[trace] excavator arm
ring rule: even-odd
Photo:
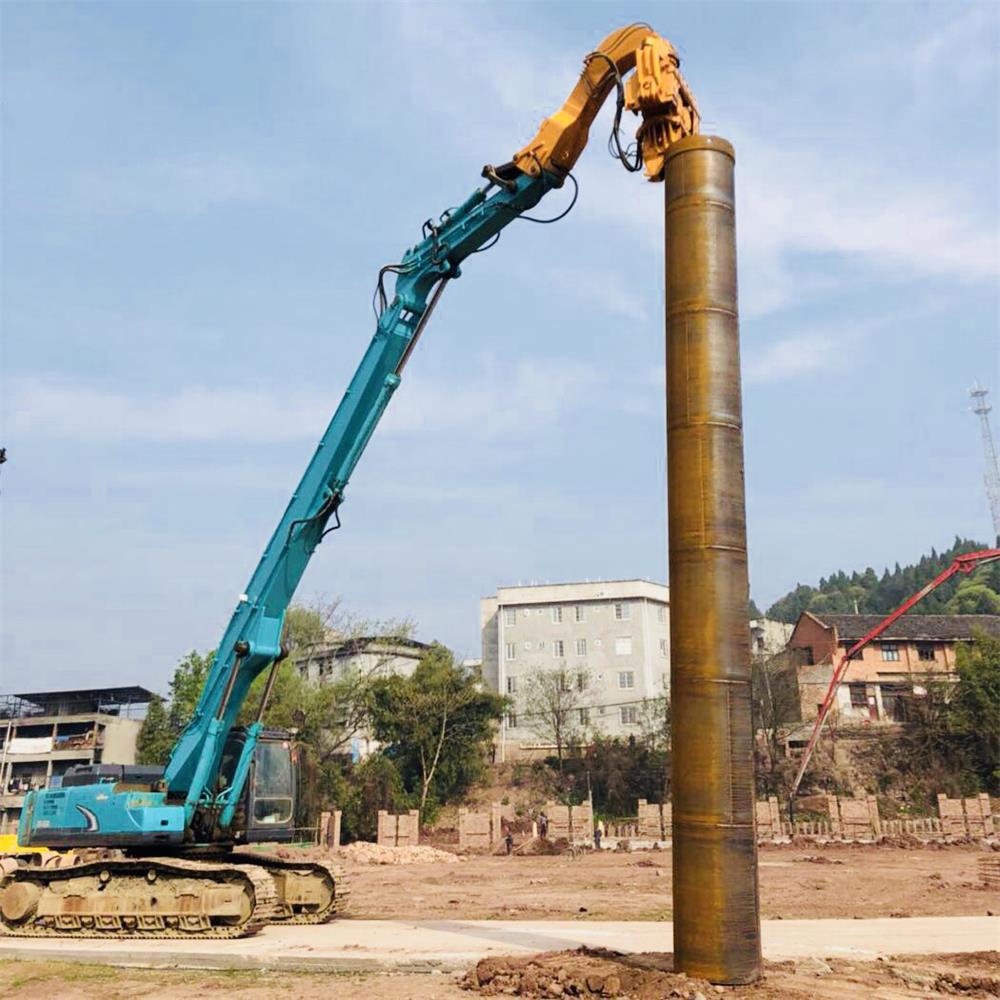
[[[618,93],[613,141],[624,161],[617,128],[624,106],[643,117],[630,169],[638,169],[640,155],[650,180],[660,179],[664,152],[672,142],[697,131],[699,118],[672,46],[645,25],[633,25],[609,35],[586,59],[578,82],[562,108],[543,123],[536,137],[506,165],[484,167],[485,185],[476,189],[459,205],[424,223],[421,239],[396,262],[380,269],[375,299],[376,331],[228,623],[193,717],[175,744],[159,789],[107,793],[108,785],[78,785],[53,796],[49,790],[34,792],[22,815],[22,844],[83,842],[110,846],[141,843],[155,835],[156,842],[225,840],[248,776],[269,694],[285,650],[282,644],[286,611],[313,553],[328,532],[340,526],[339,512],[350,477],[401,379],[402,372],[446,284],[459,276],[465,259],[490,245],[511,222],[523,217],[552,189],[561,187],[586,144],[595,115],[613,89]],[[238,759],[224,780],[222,762],[227,740],[255,678],[269,671],[256,722],[248,726]],[[396,277],[392,298],[384,285],[388,275]]]

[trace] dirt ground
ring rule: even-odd
[[[145,1000],[187,1000],[191,997],[236,996],[243,1000],[270,1000],[274,998],[317,1000],[472,1000],[479,996],[509,995],[527,997],[593,997],[646,1000],[674,997],[707,1000],[720,996],[765,1000],[906,1000],[958,995],[970,998],[1000,997],[1000,956],[997,952],[956,956],[901,956],[874,963],[841,960],[768,963],[764,981],[751,987],[720,988],[670,972],[670,956],[621,956],[613,953],[571,952],[526,958],[482,960],[467,976],[374,974],[359,975],[133,970],[74,964],[19,962],[0,963],[0,996],[26,1000],[91,1000],[95,995],[107,1000],[141,997]]]
[[[423,863],[395,866],[346,865],[353,893],[347,917],[389,919],[419,912],[421,919],[666,919],[671,916],[671,852],[667,850],[626,853],[605,852],[553,857],[467,857],[458,864]],[[976,860],[988,853],[978,846],[958,845],[903,848],[882,845],[804,845],[765,846],[760,853],[761,915],[766,919],[902,916],[979,915],[1000,911],[1000,897],[980,883]]]

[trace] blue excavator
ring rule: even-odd
[[[94,764],[69,769],[60,786],[27,793],[17,834],[21,846],[72,850],[92,859],[63,867],[18,867],[0,882],[0,928],[13,936],[180,937],[243,937],[272,921],[319,923],[334,918],[347,895],[342,876],[332,865],[248,851],[248,844],[289,842],[295,835],[296,749],[286,733],[266,731],[263,721],[277,671],[290,650],[283,644],[286,611],[313,553],[326,535],[340,526],[339,512],[350,477],[394,392],[446,284],[459,277],[465,258],[491,246],[514,220],[547,221],[525,215],[569,178],[577,190],[571,171],[587,142],[592,121],[613,91],[617,106],[608,148],[631,172],[644,169],[649,180],[660,180],[667,147],[699,129],[698,109],[681,75],[676,50],[646,24],[634,24],[610,34],[586,59],[578,82],[560,110],[543,122],[536,136],[505,165],[483,167],[484,183],[459,205],[424,223],[420,241],[379,272],[373,301],[378,323],[372,340],[229,621],[191,721],[181,733],[165,768],[136,765]],[[253,681],[267,672],[255,722],[236,725]],[[626,108],[642,118],[634,143],[622,145],[619,119]]]

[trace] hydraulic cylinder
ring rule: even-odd
[[[761,958],[755,822],[745,501],[738,320],[733,147],[718,136],[692,135],[671,146],[665,160],[666,338],[669,573],[670,589],[674,967],[717,984],[747,984],[761,977]]]

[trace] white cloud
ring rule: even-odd
[[[8,437],[39,437],[109,443],[149,442],[153,443],[247,441],[259,443],[317,439],[333,415],[336,397],[328,390],[302,388],[292,395],[285,389],[262,385],[254,388],[189,386],[166,392],[136,393],[105,389],[79,381],[44,377],[15,380],[10,385],[7,426]],[[594,370],[576,361],[559,359],[512,365],[483,364],[479,370],[457,379],[441,379],[415,374],[404,379],[381,424],[381,433],[398,435],[442,433],[488,440],[509,432],[556,425],[586,398],[599,381]]]
[[[86,212],[115,215],[151,214],[156,215],[196,215],[222,205],[245,205],[274,200],[279,192],[291,189],[300,177],[298,171],[260,164],[239,157],[192,153],[125,164],[94,166],[78,171],[72,179],[71,189],[74,204]]]

